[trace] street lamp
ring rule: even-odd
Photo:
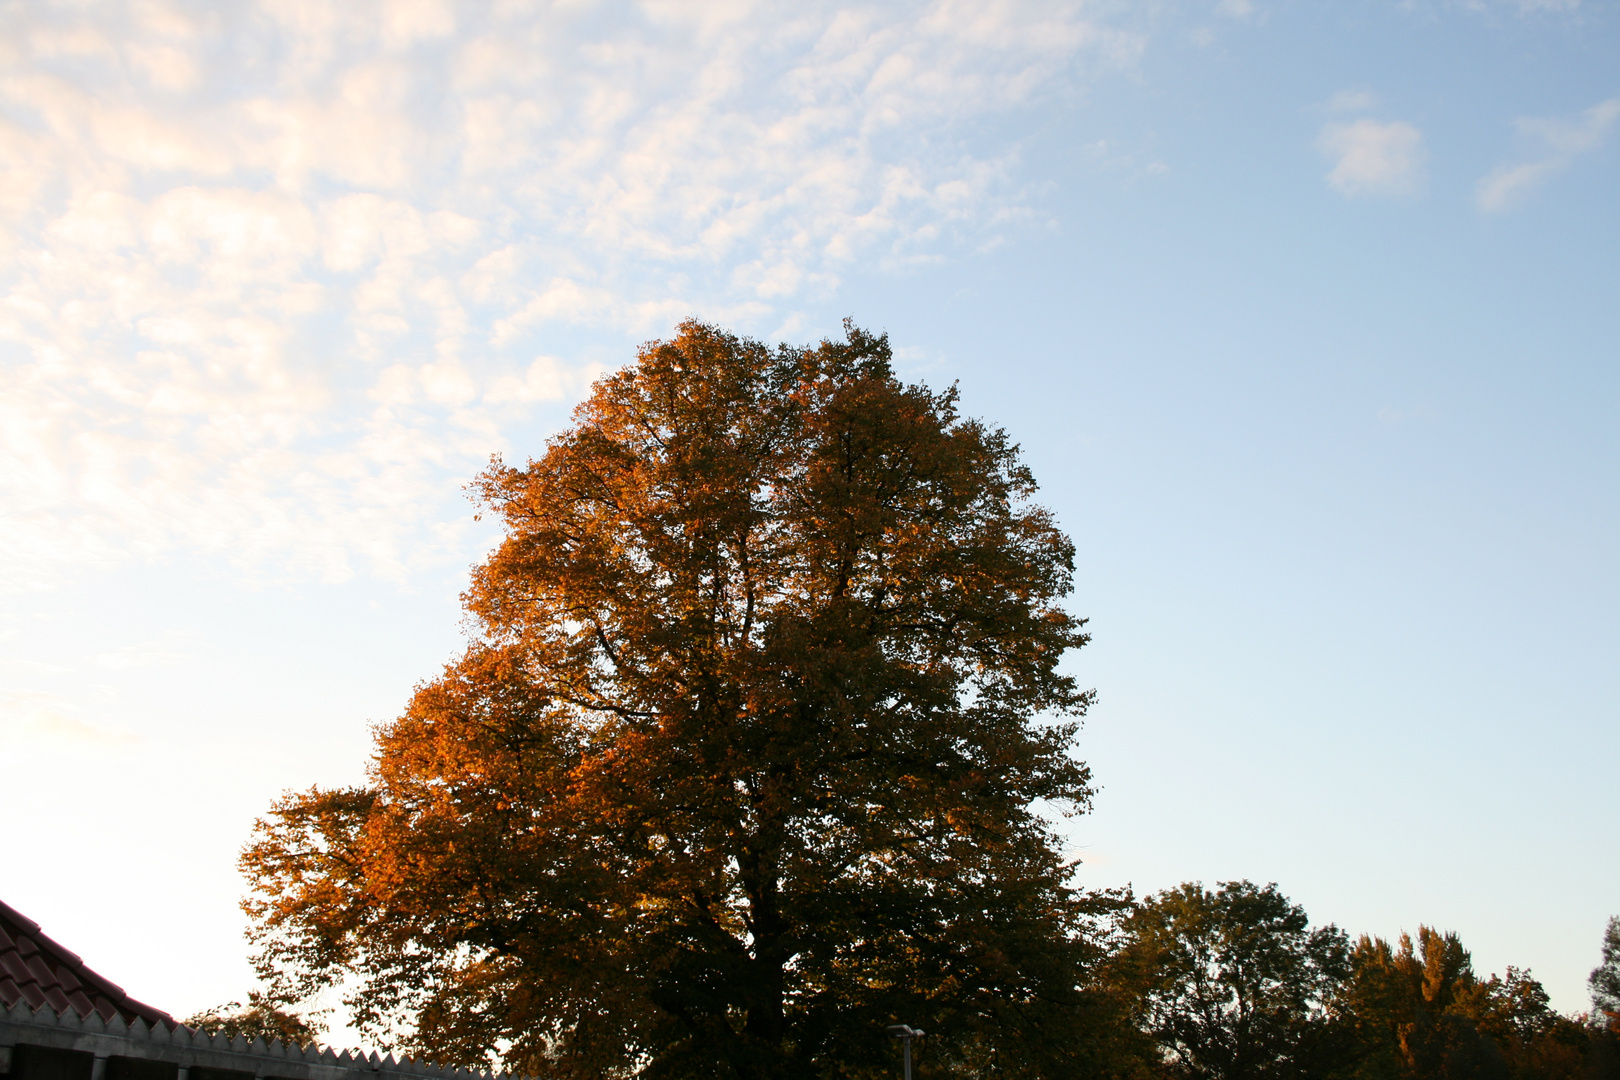
[[[911,1080],[911,1039],[925,1035],[923,1031],[903,1024],[889,1025],[886,1030],[891,1037],[901,1040],[903,1045],[904,1065],[904,1080]]]

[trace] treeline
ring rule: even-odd
[[[1083,1075],[1098,1080],[1609,1080],[1620,1077],[1620,916],[1609,921],[1598,968],[1591,973],[1592,1012],[1569,1016],[1551,1008],[1545,988],[1526,970],[1510,966],[1505,973],[1480,977],[1458,935],[1424,926],[1394,942],[1366,935],[1353,941],[1336,926],[1311,928],[1306,912],[1273,886],[1233,880],[1211,890],[1192,882],[1139,901],[1121,892],[1091,894],[1093,977],[1088,987],[1048,1014],[1052,1028],[1029,1032],[1032,1054],[998,1062],[995,1054],[969,1062],[947,1039],[937,1049],[927,1037],[916,1044],[918,1077]],[[311,1043],[322,1029],[257,991],[245,1006],[234,1002],[186,1019],[187,1024],[228,1034]],[[847,1075],[884,1075],[882,1068]]]
[[[1118,1034],[1099,1043],[1098,1070],[1118,1076],[1230,1080],[1543,1080],[1620,1077],[1620,918],[1609,921],[1600,964],[1592,976],[1594,1008],[1590,1014],[1564,1015],[1550,1007],[1548,994],[1529,971],[1514,967],[1482,978],[1458,936],[1424,926],[1394,942],[1364,935],[1353,941],[1336,926],[1311,928],[1306,912],[1272,886],[1235,880],[1211,890],[1192,882],[1137,902],[1115,896],[1115,935],[1097,969],[1095,991],[1111,1003]]]

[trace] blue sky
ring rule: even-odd
[[[1318,920],[1388,936],[1425,922],[1460,932],[1482,971],[1529,965],[1562,1009],[1582,1009],[1604,919],[1620,910],[1614,806],[1620,376],[1620,7],[1602,3],[729,4],[156,4],[6,5],[0,53],[0,746],[0,818],[9,823],[0,894],[137,996],[182,1014],[247,992],[235,852],[278,791],[360,778],[370,731],[461,646],[456,594],[491,537],[460,491],[490,454],[535,454],[596,377],[692,313],[770,340],[811,341],[853,318],[890,334],[906,377],[961,386],[965,407],[1012,432],[1080,550],[1075,610],[1091,617],[1096,641],[1072,662],[1100,696],[1081,743],[1102,787],[1094,813],[1064,826],[1086,882],[1154,890],[1188,879],[1276,881]]]

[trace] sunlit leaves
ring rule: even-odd
[[[993,1060],[1034,1075],[1084,1054],[1082,976],[1095,951],[1082,929],[1099,916],[1065,884],[1070,872],[1032,803],[1085,808],[1089,773],[1068,751],[1089,697],[1057,665],[1086,635],[1058,603],[1071,587],[1073,546],[1032,498],[1035,484],[1005,434],[956,414],[955,395],[902,384],[891,374],[887,341],[850,327],[845,341],[774,349],[692,322],[598,385],[569,428],[523,469],[494,461],[474,490],[507,527],[504,543],[475,573],[465,601],[480,640],[382,730],[367,791],[293,795],[274,809],[243,861],[253,880],[263,966],[303,989],[348,976],[362,1020],[447,1058],[473,1061],[501,1046],[508,1064],[552,1075],[814,1075],[878,1060],[882,1025],[898,1016],[939,1031],[938,1063]]]

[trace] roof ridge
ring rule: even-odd
[[[93,1013],[103,1022],[117,1015],[125,1025],[138,1017],[149,1023],[175,1024],[171,1014],[132,998],[122,987],[87,966],[79,956],[41,931],[39,924],[0,900],[0,1004],[9,1007],[22,1000],[32,1008],[47,1003],[57,1012],[67,1009],[85,1017]],[[24,963],[25,958],[38,958],[38,963]]]
[[[40,933],[39,924],[30,919],[3,901],[0,901],[0,919],[4,919],[25,927],[31,933]]]

